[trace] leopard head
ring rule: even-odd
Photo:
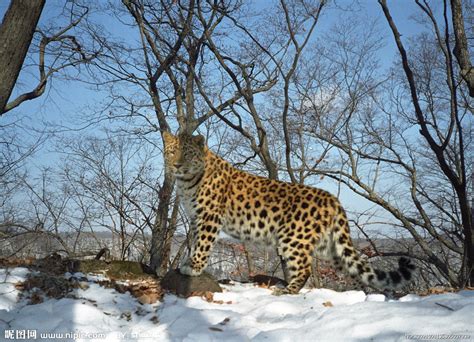
[[[164,153],[165,157],[165,165],[177,178],[201,173],[205,166],[205,154],[206,150],[205,139],[202,135],[194,136],[184,133],[176,136],[164,131],[163,136],[165,143],[165,149]]]

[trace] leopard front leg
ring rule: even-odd
[[[201,274],[207,265],[211,249],[220,229],[219,225],[214,222],[207,222],[204,224],[194,225],[194,231],[193,244],[191,249],[189,258],[185,260],[183,264],[180,267],[180,273],[186,275],[193,276],[197,276]]]

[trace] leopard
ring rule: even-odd
[[[212,248],[221,231],[245,243],[252,242],[276,247],[277,252],[286,264],[287,286],[283,288],[275,288],[273,295],[298,294],[311,274],[313,258],[331,261],[337,270],[342,271],[355,280],[358,284],[381,290],[398,290],[409,283],[415,268],[410,259],[402,257],[398,260],[398,269],[390,271],[375,268],[355,248],[350,234],[348,217],[338,198],[325,190],[297,183],[293,183],[267,178],[240,170],[210,150],[203,136],[186,133],[173,134],[169,132],[163,132],[165,168],[174,176],[176,183],[176,190],[189,221],[192,241],[189,255],[179,267],[179,273],[189,276],[199,276],[207,266]]]

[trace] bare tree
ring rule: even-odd
[[[111,90],[121,82],[126,82],[134,86],[141,95],[112,95],[115,110],[109,115],[115,118],[125,118],[132,117],[136,130],[127,129],[129,133],[136,134],[146,138],[149,134],[167,131],[174,127],[181,131],[193,132],[214,115],[224,110],[242,98],[244,91],[236,91],[235,85],[212,75],[219,66],[215,57],[210,52],[210,37],[228,34],[228,29],[219,31],[219,27],[225,24],[229,25],[228,15],[239,10],[240,2],[231,2],[224,4],[218,1],[206,2],[185,1],[181,2],[161,1],[123,1],[124,6],[112,8],[116,15],[130,14],[132,22],[127,23],[139,33],[139,42],[134,54],[130,56],[130,49],[104,39],[99,41],[110,53],[101,60],[99,67],[103,72],[96,82],[110,84]],[[152,236],[150,266],[162,275],[167,270],[170,238],[174,232],[171,208],[173,194],[174,180],[165,170],[159,188],[159,199]],[[263,82],[246,88],[246,93],[250,96],[266,89],[270,86]],[[122,115],[124,111],[129,114]]]
[[[66,165],[63,172],[64,183],[74,188],[75,200],[82,202],[79,208],[86,208],[82,203],[89,203],[89,208],[79,220],[89,220],[93,233],[103,230],[110,231],[116,243],[112,248],[111,252],[123,261],[129,259],[132,247],[139,244],[143,247],[148,244],[148,237],[153,226],[156,212],[158,190],[152,175],[156,171],[152,165],[154,150],[143,148],[140,143],[129,138],[107,136],[103,139],[96,137],[87,137],[81,136],[80,140],[70,142],[64,150],[67,154]],[[141,253],[143,257],[148,253]]]
[[[467,147],[463,124],[464,111],[461,102],[462,90],[455,78],[457,66],[455,64],[451,51],[449,25],[446,19],[448,11],[446,0],[444,4],[444,32],[443,34],[430,6],[425,2],[415,1],[422,12],[428,17],[435,35],[435,40],[442,55],[445,66],[445,81],[449,90],[449,107],[444,118],[447,122],[446,126],[441,125],[439,117],[433,116],[429,106],[424,110],[421,102],[425,100],[415,75],[406,50],[397,27],[391,15],[385,0],[378,0],[381,6],[394,37],[402,62],[403,70],[410,90],[410,94],[415,114],[414,118],[420,129],[420,133],[426,141],[430,149],[435,156],[439,167],[456,192],[463,230],[463,265],[461,269],[461,284],[474,284],[474,229],[472,219],[472,210],[469,200],[466,158]],[[456,42],[455,52],[459,62],[462,76],[468,81],[469,90],[472,94],[472,68],[466,63],[467,45],[462,33],[462,15],[460,5],[457,1],[453,1],[451,10],[453,14]],[[455,147],[454,155],[449,147]]]
[[[1,116],[26,101],[39,97],[45,92],[48,80],[54,75],[90,62],[99,52],[89,52],[82,48],[82,40],[74,29],[86,16],[88,9],[71,2],[63,8],[62,18],[67,18],[67,23],[62,26],[49,22],[36,26],[46,1],[12,1],[0,28],[0,72],[3,81],[0,87],[0,116],[2,120],[0,127],[0,206],[5,220],[1,224],[10,225],[8,212],[11,206],[5,202],[13,199],[9,195],[15,191],[21,193],[21,184],[26,178],[22,176],[27,172],[22,169],[27,161],[49,137],[39,127],[29,127],[23,122],[14,116],[6,118]],[[38,71],[38,84],[22,94],[22,75],[30,72],[32,68]],[[36,136],[35,141],[30,141],[32,136]]]
[[[74,30],[87,16],[89,9],[71,2],[64,10],[64,16],[69,17],[70,22],[61,27],[49,24],[48,29],[39,28],[35,30],[36,22],[27,41],[18,46],[17,38],[26,34],[18,34],[14,31],[17,24],[21,27],[23,18],[27,18],[36,14],[39,18],[44,1],[35,2],[27,1],[13,1],[10,9],[18,7],[19,14],[10,18],[8,11],[2,27],[1,35],[6,41],[1,45],[9,47],[1,50],[0,61],[4,63],[16,63],[16,65],[7,65],[1,69],[4,74],[4,79],[9,81],[1,84],[6,89],[1,91],[2,96],[0,106],[0,116],[13,109],[25,102],[39,97],[44,94],[48,81],[52,76],[61,72],[65,73],[70,69],[74,68],[78,69],[82,65],[91,63],[101,52],[92,47],[90,52],[84,46],[88,37],[82,37]],[[34,88],[18,95],[14,98],[9,100],[12,91],[23,64],[27,51],[30,51],[31,56],[38,71],[38,83]],[[23,58],[12,55],[8,53],[23,54]],[[7,31],[8,26],[12,26],[12,31]],[[37,40],[32,36],[35,31],[36,33]],[[20,29],[26,33],[27,29]],[[35,10],[32,6],[37,6]]]
[[[412,104],[406,101],[412,88],[403,76],[403,66],[396,64],[390,71],[389,78],[383,74],[377,62],[376,53],[382,42],[376,27],[367,23],[354,31],[355,20],[339,23],[330,33],[331,42],[316,50],[317,58],[297,72],[295,83],[298,93],[293,99],[289,124],[292,158],[300,178],[310,181],[319,175],[333,179],[382,209],[379,213],[379,226],[392,227],[391,232],[384,231],[388,238],[395,237],[398,243],[390,243],[391,248],[380,248],[373,244],[378,256],[409,255],[433,270],[434,277],[455,286],[464,286],[467,280],[463,260],[471,239],[465,232],[462,208],[459,193],[439,162],[440,154],[433,150],[425,139],[425,134],[429,134],[439,147],[446,167],[461,180],[471,169],[462,162],[470,146],[468,115],[470,106],[466,91],[453,77],[455,73],[446,45],[449,40],[440,35],[430,36],[426,34],[417,37],[411,51],[413,57],[409,66],[416,84],[415,90],[423,104],[423,119],[425,130],[420,139],[413,127],[420,124],[409,109]],[[407,231],[412,240],[406,240]],[[371,223],[377,223],[372,216]]]
[[[2,21],[0,28],[0,77],[2,80],[0,87],[0,115],[5,112],[5,107],[18,77],[28,50],[45,3],[45,0],[37,1],[20,0],[18,1],[11,1],[10,5]]]
[[[46,137],[42,135],[37,136],[32,139],[18,139],[24,134],[25,129],[21,120],[9,120],[0,125],[0,236],[8,231],[12,232],[17,230],[16,224],[19,223],[17,219],[18,218],[17,201],[22,195],[25,188],[26,180],[29,174],[26,168],[27,163],[43,144]],[[7,239],[11,236],[7,234],[1,238]]]
[[[23,191],[15,193],[18,198],[13,199],[14,210],[9,211],[2,207],[2,222],[0,226],[6,234],[0,238],[8,245],[4,252],[6,257],[22,254],[27,251],[26,256],[42,257],[58,251],[71,255],[72,251],[68,242],[61,233],[66,231],[65,223],[67,219],[68,203],[71,198],[63,189],[56,187],[51,170],[45,168],[38,177],[24,177],[22,181]]]

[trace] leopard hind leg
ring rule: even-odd
[[[283,256],[285,258],[287,265],[287,270],[289,283],[285,288],[281,289],[278,288],[274,290],[273,295],[292,294],[297,294],[305,284],[311,273],[312,254],[314,246],[302,244],[298,244],[294,247],[287,247]]]

